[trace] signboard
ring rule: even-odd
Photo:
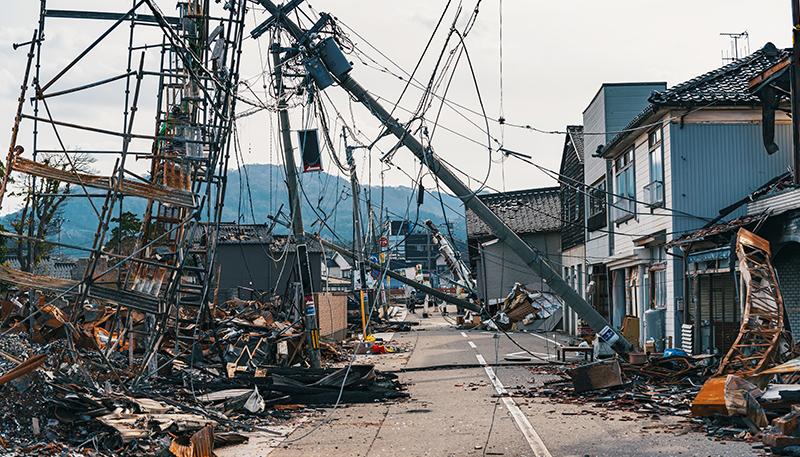
[[[380,270],[372,269],[371,269],[370,274],[374,280],[379,278],[381,273]],[[370,261],[374,263],[379,263],[379,259],[377,255],[373,254],[371,255],[370,256]]]
[[[303,164],[303,173],[309,172],[322,171],[321,155],[317,133],[317,129],[311,129],[307,130],[298,130],[299,145]]]
[[[598,334],[601,340],[610,345],[612,345],[619,339],[619,335],[609,326],[605,326]]]

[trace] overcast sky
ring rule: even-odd
[[[751,51],[770,41],[781,47],[790,45],[790,5],[789,1],[695,0],[654,1],[636,0],[576,1],[507,0],[503,1],[503,94],[505,117],[511,123],[531,125],[544,130],[563,130],[567,124],[581,124],[581,114],[602,82],[665,81],[671,86],[722,65],[721,52],[730,50],[730,42],[719,33],[749,31]],[[327,11],[365,38],[349,37],[370,61],[351,55],[354,65],[352,75],[374,94],[387,100],[396,100],[405,82],[376,68],[384,66],[399,74],[392,64],[370,47],[370,43],[408,72],[414,67],[447,1],[443,0],[315,0],[307,2],[316,11]],[[25,49],[12,50],[11,43],[28,41],[36,25],[39,1],[29,0],[6,2],[0,25],[0,104],[6,125],[11,126],[25,62]],[[483,0],[475,27],[466,41],[486,111],[492,120],[500,117],[500,3],[496,0]],[[485,145],[487,136],[454,111],[444,107],[433,142],[434,151],[478,180],[483,180],[490,164],[487,148],[445,130],[450,129]],[[123,86],[113,85],[51,103],[55,118],[119,130],[122,123]],[[43,81],[53,74],[106,28],[108,23],[50,19],[46,35]],[[127,28],[121,27],[107,41],[53,87],[57,90],[124,72]],[[564,137],[505,127],[504,133],[494,121],[490,132],[508,148],[529,153],[539,164],[557,171]],[[534,168],[494,152],[488,186],[508,190],[553,185],[553,181]],[[246,163],[276,163],[279,154],[270,145],[271,121],[266,111],[239,122]],[[370,139],[379,133],[379,125],[366,110],[352,106],[339,88],[333,87],[326,91],[347,119]],[[461,60],[447,98],[476,111],[480,108],[466,59]],[[248,39],[244,47],[241,75],[258,89],[263,51],[269,44]],[[453,0],[443,25],[417,74],[420,81],[428,80],[459,1]],[[49,0],[49,8],[124,11],[131,1]],[[64,131],[64,140],[71,149],[119,148],[119,140]],[[136,131],[152,133],[154,86],[145,84]],[[421,91],[409,89],[395,114],[404,122],[409,116],[402,108],[414,109],[420,101]],[[395,156],[395,163],[411,174],[419,171],[408,150],[402,149]],[[401,172],[393,168],[384,174],[386,184],[410,184],[410,180]],[[473,9],[477,0],[463,0],[459,28]],[[377,150],[372,162],[372,184],[381,182]],[[248,16],[248,30],[266,17],[255,8]],[[23,125],[21,143],[30,149],[30,124]],[[359,158],[363,181],[369,180],[365,151]],[[173,12],[174,0],[158,1],[166,13]],[[390,149],[394,142],[387,138],[377,145],[382,150]],[[96,168],[105,172],[112,163],[100,160]],[[45,147],[55,147],[54,138],[44,136]],[[300,113],[294,112],[294,128],[301,126]],[[469,120],[480,125],[483,119],[467,113]],[[426,117],[434,118],[439,105],[435,104]],[[156,54],[146,54],[146,60],[154,65]],[[326,157],[326,170],[337,171]],[[136,144],[140,151],[150,149],[146,144]],[[430,177],[425,177],[426,187],[433,185]],[[146,169],[145,162],[134,166]]]

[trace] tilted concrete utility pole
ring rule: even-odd
[[[279,124],[281,132],[283,146],[293,234],[296,245],[297,263],[297,268],[303,291],[303,304],[299,307],[304,318],[307,341],[307,350],[312,368],[319,368],[321,363],[320,357],[319,330],[316,307],[312,286],[312,279],[298,191],[298,180],[296,164],[294,158],[289,119],[285,97],[285,89],[283,85],[283,63],[280,57],[281,50],[279,40],[272,44],[271,50],[273,59],[275,84],[278,103]]]
[[[341,87],[362,104],[407,148],[448,188],[493,231],[496,237],[521,259],[532,271],[539,275],[564,302],[566,306],[573,310],[606,342],[619,354],[626,354],[632,350],[631,344],[615,329],[590,305],[550,267],[542,257],[506,225],[470,188],[439,160],[432,150],[426,148],[350,75],[349,67],[341,64],[341,59],[331,52],[341,54],[341,50],[324,46],[325,53],[321,53],[319,47],[310,46],[312,34],[303,30],[288,18],[287,12],[296,7],[302,0],[294,0],[283,7],[278,7],[270,0],[258,0],[273,16],[250,34],[257,37],[258,31],[273,25],[282,27],[303,46],[306,53],[321,58],[332,77],[336,79]],[[323,13],[321,21],[331,18]]]

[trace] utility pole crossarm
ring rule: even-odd
[[[626,354],[632,350],[631,344],[616,330],[585,300],[548,265],[543,258],[514,232],[459,178],[428,148],[426,148],[412,135],[365,89],[350,75],[349,67],[343,70],[340,64],[337,71],[327,68],[333,78],[337,80],[340,87],[362,104],[407,148],[448,188],[493,231],[497,238],[519,257],[528,267],[545,281],[554,293],[561,297],[567,307],[572,309],[605,341],[618,353]],[[296,41],[307,40],[305,52],[313,55],[321,52],[311,44],[311,38],[287,17],[279,17],[276,23],[290,33]],[[258,0],[273,15],[279,10],[271,0]],[[339,64],[327,54],[328,60],[325,64]],[[331,50],[326,47],[326,52]]]

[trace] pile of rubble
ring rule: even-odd
[[[669,415],[689,416],[692,401],[712,368],[710,363],[712,359],[705,357],[697,359],[686,356],[652,357],[643,365],[623,363],[616,359],[577,366],[564,366],[530,367],[529,369],[538,373],[551,375],[553,379],[546,381],[541,385],[526,387],[520,393],[527,396],[551,399],[556,402],[582,404],[588,403],[618,411],[626,411],[649,416]]]
[[[469,312],[460,328],[472,328],[479,327],[485,329],[506,331],[515,330],[534,332],[552,332],[562,320],[563,308],[563,301],[556,295],[550,292],[532,291],[520,283],[516,283],[503,302],[496,306],[490,306],[485,309],[493,317],[484,321],[481,315]]]
[[[184,315],[157,333],[154,322],[143,314],[123,308],[87,302],[76,311],[68,303],[46,304],[43,295],[32,318],[23,295],[10,295],[10,300],[1,301],[0,356],[0,442],[4,455],[174,455],[179,457],[210,456],[214,448],[247,441],[246,433],[261,430],[289,419],[291,412],[314,406],[328,406],[340,403],[367,403],[406,397],[395,375],[377,372],[372,365],[353,364],[353,357],[338,343],[321,343],[321,351],[326,364],[338,364],[340,368],[308,368],[305,358],[305,334],[300,320],[284,309],[279,301],[231,300],[209,309],[209,320]],[[156,344],[155,355],[148,359],[146,348]]]
[[[770,246],[767,241],[741,228],[735,240],[743,301],[742,319],[738,336],[726,354],[720,357],[708,355],[692,356],[679,349],[667,349],[661,354],[630,353],[629,360],[612,359],[571,367],[547,368],[555,378],[541,385],[522,390],[525,395],[549,398],[556,402],[591,403],[616,410],[624,410],[656,418],[661,415],[684,416],[692,423],[704,427],[709,436],[759,440],[773,452],[788,455],[800,455],[800,356],[800,347],[792,348],[792,338],[784,326],[783,300],[771,260]]]

